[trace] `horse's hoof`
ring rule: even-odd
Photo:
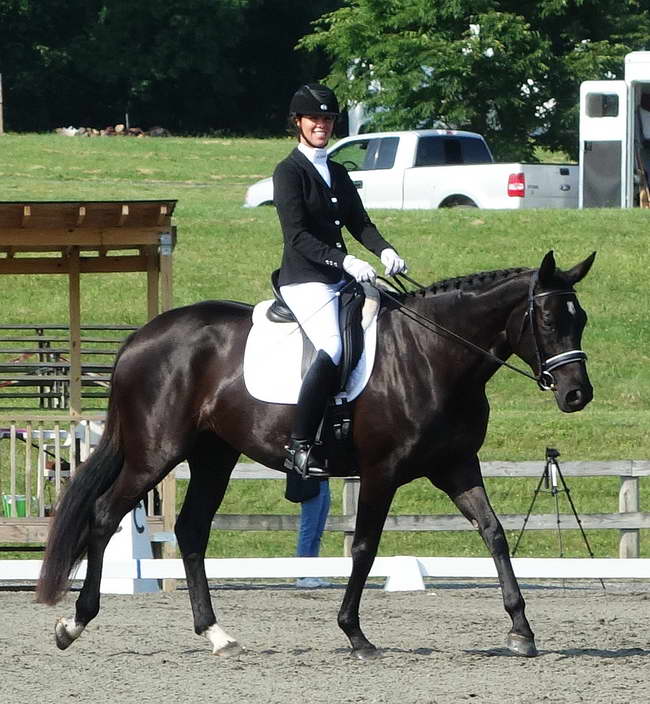
[[[367,661],[376,659],[381,657],[381,653],[375,646],[366,647],[355,649],[351,652],[352,657],[361,661]]]
[[[213,654],[221,657],[228,658],[235,657],[241,654],[245,650],[238,642],[234,641],[229,641],[226,645],[214,651],[213,650]]]
[[[509,632],[506,644],[509,650],[518,655],[529,657],[533,657],[539,655],[533,638],[529,638],[518,634],[510,633]]]
[[[67,649],[79,636],[83,630],[83,626],[79,626],[73,623],[70,627],[68,619],[60,618],[55,625],[55,638],[57,647],[62,650]]]

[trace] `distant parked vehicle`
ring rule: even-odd
[[[578,203],[578,166],[570,164],[546,164],[496,163],[484,138],[476,133],[454,130],[427,129],[410,131],[371,133],[344,138],[328,149],[330,158],[347,168],[366,208],[426,209],[463,206],[490,209],[552,208],[576,208]],[[252,185],[247,191],[245,207],[273,204],[273,186],[271,178],[267,178]]]
[[[650,208],[650,137],[644,129],[642,117],[650,97],[650,51],[636,51],[626,55],[624,59],[624,80],[584,81],[580,87],[580,208],[605,207],[624,208],[637,207]]]

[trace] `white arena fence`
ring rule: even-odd
[[[425,589],[424,578],[453,579],[497,579],[496,570],[492,558],[466,558],[396,556],[376,558],[369,579],[386,578],[384,589],[388,591],[416,591]],[[320,558],[230,558],[206,560],[206,576],[212,580],[282,580],[303,577],[347,578],[351,570],[351,558]],[[650,579],[650,559],[528,558],[512,558],[514,570],[518,580],[534,579],[555,580]],[[133,559],[119,561],[105,561],[103,569],[102,592],[127,594],[143,591],[154,591],[157,587],[142,588],[142,583],[154,580],[185,579],[182,559]],[[38,578],[42,560],[0,560],[0,581],[32,581]],[[84,561],[75,575],[76,580],[85,578],[86,565]]]
[[[0,474],[5,515],[0,518],[0,546],[10,543],[44,544],[47,537],[50,509],[78,464],[91,451],[101,433],[102,417],[97,415],[77,422],[64,415],[0,420]],[[619,558],[638,558],[640,553],[640,531],[650,528],[650,514],[640,511],[640,481],[650,475],[650,460],[621,460],[617,461],[560,462],[563,477],[619,476],[619,509],[618,513],[578,514],[584,530],[611,529],[619,531]],[[386,577],[388,586],[404,580],[410,584],[420,583],[424,576],[470,577],[494,575],[491,558],[473,558],[461,563],[452,558],[378,558],[373,574]],[[254,570],[260,578],[288,578],[313,575],[303,573],[307,566],[305,559],[283,558],[251,559],[234,560],[240,566],[235,569],[229,560],[213,561],[215,577],[237,578],[241,571]],[[476,530],[459,514],[447,515],[393,515],[388,517],[385,531],[423,531]],[[297,515],[239,515],[217,514],[211,527],[221,530],[297,530]],[[343,515],[329,515],[326,530],[343,533],[344,538],[344,556],[349,556],[356,516],[359,482],[355,479],[343,479]],[[150,509],[147,519],[150,540],[155,544],[166,546],[163,557],[174,558],[173,514],[158,505],[156,512]],[[481,463],[485,477],[542,477],[544,461]],[[253,463],[240,463],[233,474],[233,479],[265,479],[284,480],[283,474]],[[347,576],[350,568],[344,558],[318,558],[318,576]],[[619,560],[590,560],[576,570],[577,578],[589,574],[602,562],[608,572],[600,577],[624,576],[627,572],[618,566]],[[558,530],[558,515],[532,513],[526,526],[527,530]],[[183,577],[172,559],[154,561],[159,574],[148,579],[178,579]],[[123,573],[142,575],[149,570],[148,555],[141,552],[131,558]],[[29,577],[11,577],[22,563],[24,571],[32,569],[28,564],[36,561],[0,561],[0,580]],[[523,515],[499,515],[505,530],[522,530]],[[649,578],[645,560],[629,560],[635,578]],[[578,528],[573,514],[560,514],[562,529]],[[555,562],[543,559],[538,563],[549,567],[546,577],[559,576]],[[174,474],[177,479],[189,478],[187,465],[179,465]],[[584,563],[563,558],[561,562],[563,572]],[[164,573],[166,569],[176,570],[174,578]],[[523,558],[514,562],[523,566],[530,564]],[[162,497],[175,495],[175,486]],[[477,574],[472,565],[484,565]],[[155,505],[152,492],[148,506]],[[457,574],[445,573],[452,568]],[[31,493],[31,501],[24,498]]]

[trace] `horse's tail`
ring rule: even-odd
[[[71,572],[75,569],[86,553],[89,531],[94,515],[95,501],[110,488],[120,473],[123,463],[123,452],[120,448],[117,408],[109,402],[107,424],[98,446],[86,461],[80,465],[62,496],[51,522],[45,554],[36,590],[36,598],[38,602],[52,605],[58,602],[68,587]]]

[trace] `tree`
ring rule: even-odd
[[[297,5],[291,0],[119,0],[0,0],[0,71],[3,75],[7,129],[19,131],[47,130],[62,125],[101,127],[123,121],[128,111],[132,123],[145,128],[160,124],[179,134],[217,131],[275,133],[284,131],[289,98],[299,83],[323,76],[329,68],[318,51],[309,56],[295,56],[294,45],[320,15],[340,6],[342,0],[318,0]]]
[[[240,0],[169,0],[163,3],[152,0],[110,0],[49,0],[46,4],[34,0],[0,0],[0,41],[11,50],[3,52],[2,63],[7,89],[8,121],[12,130],[48,129],[63,124],[102,126],[123,121],[127,112],[144,126],[162,124],[176,131],[193,131],[228,126],[236,111],[231,108],[239,90],[236,61],[231,57],[238,39],[244,30]]]
[[[0,0],[0,72],[3,76],[5,119],[5,128],[13,130],[19,127],[26,130],[42,129],[57,105],[67,105],[88,88],[84,85],[73,80],[76,75],[74,57],[75,43],[97,11],[98,3],[91,0],[49,0],[46,4],[32,0]]]
[[[363,103],[374,112],[371,126],[384,129],[404,129],[422,126],[447,126],[484,133],[500,159],[533,159],[536,145],[565,150],[575,157],[577,150],[577,104],[581,80],[621,77],[624,54],[650,44],[650,13],[636,0],[622,0],[614,5],[606,0],[540,0],[535,3],[510,0],[352,0],[347,0],[346,6],[323,17],[312,33],[301,40],[300,48],[325,51],[333,65],[328,79],[344,100]]]
[[[297,3],[293,0],[249,0],[244,15],[245,32],[240,38],[238,48],[239,79],[244,90],[238,103],[239,112],[238,129],[247,133],[268,134],[285,133],[287,127],[288,107],[290,98],[301,83],[312,82],[322,79],[329,70],[329,61],[325,60],[324,53],[318,50],[308,54],[295,52],[296,42],[310,30],[311,23],[325,13],[341,6],[343,0],[313,0],[307,3]]]
[[[236,62],[233,58],[239,37],[244,30],[241,3],[237,0],[168,0],[162,3],[157,0],[113,0],[104,3],[83,44],[81,65],[91,66],[98,89],[109,101],[113,121],[121,121],[126,111],[142,126],[162,125],[179,134],[226,128],[235,116],[235,104],[240,91]]]

